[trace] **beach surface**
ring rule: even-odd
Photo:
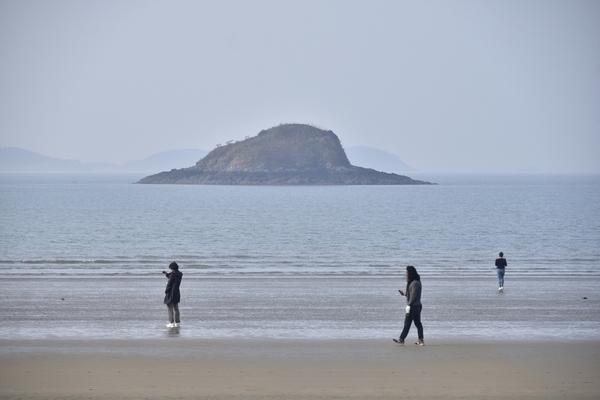
[[[416,347],[411,340],[401,347],[390,340],[256,340],[185,339],[174,337],[160,340],[0,340],[0,399],[7,399],[321,399],[443,399],[509,399],[600,399],[600,343],[596,341],[549,342],[539,341],[502,341],[427,342],[425,347]]]

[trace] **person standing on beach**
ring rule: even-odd
[[[403,345],[412,324],[414,322],[418,332],[418,341],[415,345],[420,346],[424,346],[424,342],[423,327],[421,323],[421,313],[422,309],[421,298],[421,291],[422,287],[419,274],[417,272],[416,268],[412,266],[406,266],[406,275],[407,279],[406,292],[399,290],[399,292],[402,296],[406,296],[407,300],[406,313],[404,323],[404,327],[399,339],[392,339],[397,343]]]
[[[507,265],[507,261],[506,260],[503,256],[503,252],[499,252],[499,258],[496,259],[495,264],[499,283],[499,287],[498,291],[503,291],[505,269]]]
[[[165,291],[164,304],[167,306],[169,323],[167,324],[167,328],[178,328],[180,325],[180,314],[178,305],[180,301],[180,293],[179,289],[183,275],[179,270],[178,264],[176,262],[172,262],[169,266],[171,272],[163,271],[168,280]]]

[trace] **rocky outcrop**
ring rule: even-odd
[[[164,172],[143,178],[139,183],[233,185],[381,185],[428,184],[428,182],[414,180],[406,176],[382,172],[351,165],[337,136],[331,131],[326,131],[309,125],[297,124],[284,124],[260,132],[257,136],[216,148],[192,167]]]

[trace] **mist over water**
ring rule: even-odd
[[[183,337],[245,337],[354,338],[398,336],[403,304],[396,291],[404,286],[404,266],[415,265],[423,278],[424,323],[428,337],[471,337],[504,338],[598,338],[600,330],[599,300],[595,298],[600,277],[600,176],[487,175],[414,176],[439,183],[435,186],[252,187],[213,186],[135,185],[136,177],[88,175],[2,175],[0,182],[0,234],[1,338],[78,337],[164,337],[162,294],[165,282],[160,271],[175,259],[183,271],[182,300]],[[498,294],[493,262],[500,250],[508,260],[505,294]],[[117,321],[128,321],[126,326],[114,327]]]

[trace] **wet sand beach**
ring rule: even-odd
[[[600,343],[593,341],[554,342],[534,341],[501,342],[497,341],[431,342],[422,347],[413,346],[412,341],[403,347],[384,340],[229,340],[172,338],[159,340],[0,340],[0,399],[7,399],[234,399],[439,399],[443,398],[490,399],[518,398],[523,399],[600,399]]]

